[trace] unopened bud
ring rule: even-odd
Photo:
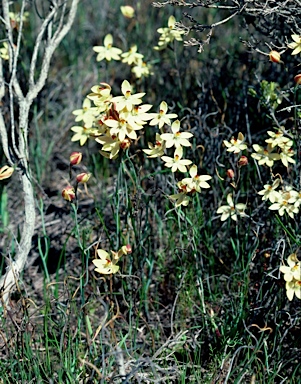
[[[0,169],[0,180],[6,179],[10,177],[14,171],[14,168],[12,167],[10,167],[6,165],[1,168]]]
[[[301,84],[301,73],[299,74],[298,74],[294,77],[294,81],[299,85]]]
[[[134,16],[135,11],[133,7],[128,5],[124,5],[126,6],[121,6],[120,8],[123,15],[127,18],[133,18]]]
[[[62,196],[65,200],[70,201],[70,202],[74,200],[75,198],[76,197],[74,188],[72,186],[68,186],[62,190]]]
[[[87,183],[91,176],[91,173],[82,173],[78,175],[77,174],[76,179],[77,183]]]
[[[233,170],[232,169],[228,169],[227,172],[226,171],[228,177],[232,179],[234,178],[235,174]]]
[[[238,161],[238,165],[241,166],[246,166],[248,163],[248,159],[247,157],[243,155],[243,157],[242,155]]]
[[[80,164],[80,163],[82,160],[82,156],[83,156],[81,152],[72,152],[70,156],[70,165],[72,166]]]
[[[132,249],[130,244],[128,244],[126,245],[121,248],[123,253],[125,254],[129,254],[132,253]]]
[[[115,252],[113,252],[114,258],[118,260],[120,258],[124,255],[126,255],[130,253],[132,253],[132,249],[130,244],[129,244],[122,246],[117,253]]]
[[[127,138],[125,138],[120,144],[120,148],[124,150],[125,149],[129,148],[131,144],[131,140]]]
[[[281,61],[280,57],[280,53],[274,50],[272,50],[269,54],[270,61],[274,62],[275,63],[279,63]]]

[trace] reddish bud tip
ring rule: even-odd
[[[87,183],[91,176],[91,173],[82,173],[76,176],[77,183]]]
[[[301,73],[299,74],[298,74],[294,77],[294,81],[299,85],[301,84]]]
[[[128,254],[132,253],[132,249],[130,244],[128,244],[127,243],[126,248]]]
[[[275,63],[279,63],[281,61],[280,54],[280,53],[274,50],[273,50],[269,53],[269,57],[270,61],[274,62]]]
[[[132,249],[130,244],[129,244],[122,246],[120,250],[117,252],[120,254],[119,257],[123,256],[121,255],[126,255],[132,253]]]
[[[127,138],[123,140],[120,144],[120,148],[124,150],[125,149],[129,148],[131,144],[131,140]]]
[[[70,201],[70,202],[74,200],[75,198],[76,197],[74,188],[72,186],[68,186],[62,190],[62,196],[65,200]]]
[[[70,156],[70,165],[72,166],[80,164],[80,163],[82,160],[82,156],[83,156],[81,152],[72,152]]]
[[[248,163],[248,158],[245,156],[241,156],[239,160],[238,161],[238,165],[241,166],[246,166]]]
[[[234,178],[235,174],[233,170],[232,169],[228,169],[227,172],[226,171],[228,177],[232,179]]]

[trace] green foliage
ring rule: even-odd
[[[260,84],[260,91],[259,96],[257,93],[254,89],[250,88],[249,90],[249,94],[254,97],[257,97],[262,106],[264,106],[267,108],[271,108],[272,110],[276,110],[278,106],[282,103],[283,95],[280,88],[278,83],[274,82],[269,82],[266,80],[262,80]]]

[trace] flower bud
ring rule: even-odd
[[[228,169],[227,172],[226,171],[228,177],[232,179],[234,178],[235,174],[233,170],[232,169]]]
[[[120,8],[123,15],[127,18],[133,18],[134,16],[135,11],[133,7],[128,5],[124,5],[126,6],[121,6]]]
[[[65,200],[70,201],[70,202],[74,200],[75,198],[76,197],[74,188],[72,186],[68,186],[62,190],[62,196]]]
[[[80,164],[80,163],[82,160],[82,156],[83,156],[81,152],[72,152],[70,156],[70,165],[72,166]]]
[[[242,155],[238,161],[238,165],[241,166],[246,166],[248,163],[248,159],[247,157],[243,155],[243,157]]]
[[[125,138],[120,144],[120,148],[124,150],[125,149],[129,148],[131,144],[131,140],[127,138]]]
[[[120,251],[116,252],[111,251],[113,254],[114,259],[118,260],[119,259],[124,255],[126,255],[132,253],[132,249],[130,244],[128,244],[123,246],[118,250]]]
[[[124,246],[121,248],[122,251],[125,255],[128,254],[132,253],[132,249],[130,244],[128,244]]]
[[[10,167],[6,165],[1,168],[0,169],[0,180],[6,179],[10,177],[14,171],[14,168],[12,167]]]
[[[299,74],[298,74],[294,77],[294,81],[298,84],[296,85],[300,85],[301,83],[301,73]]]
[[[274,50],[273,50],[269,53],[269,57],[270,61],[274,62],[275,63],[279,63],[281,61],[280,58],[280,53]]]
[[[82,173],[78,175],[77,174],[76,179],[77,183],[87,183],[91,176],[91,173]]]

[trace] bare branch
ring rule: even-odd
[[[40,30],[38,36],[37,36],[34,48],[31,61],[29,77],[29,86],[30,88],[34,86],[34,76],[36,69],[36,65],[38,54],[42,40],[46,30],[54,16],[56,12],[56,8],[53,8],[49,14],[48,14],[40,28]],[[49,36],[48,38],[48,42],[46,43],[50,42]]]
[[[31,248],[31,243],[34,232],[35,222],[35,205],[33,184],[29,166],[28,137],[28,123],[30,108],[33,101],[44,86],[48,75],[51,60],[53,53],[70,29],[75,17],[79,0],[72,0],[69,9],[67,9],[68,1],[65,1],[61,7],[61,2],[53,2],[54,7],[51,10],[41,26],[37,36],[29,70],[29,87],[26,95],[24,96],[21,90],[17,77],[18,73],[17,69],[21,44],[23,29],[23,18],[26,0],[22,0],[22,5],[16,46],[14,46],[12,29],[9,18],[9,0],[2,0],[3,14],[6,27],[7,38],[9,43],[9,73],[8,90],[11,126],[11,136],[12,148],[18,161],[18,167],[17,169],[23,189],[24,209],[24,221],[22,229],[20,243],[17,244],[17,252],[14,260],[7,267],[5,275],[0,278],[0,286],[2,294],[2,305],[8,305],[10,291],[15,284],[19,275],[23,270],[29,253]],[[1,112],[0,121],[0,135],[5,155],[11,163],[10,150],[8,142],[8,127],[6,127],[3,114]],[[45,46],[40,70],[38,74],[36,84],[34,78],[37,71],[37,59],[42,40],[45,34],[47,30],[46,48]],[[5,95],[5,80],[3,72],[2,60],[0,58],[0,101]],[[14,108],[18,103],[19,111],[19,119],[17,128],[15,124]],[[52,36],[52,21],[58,16],[58,27]],[[16,137],[18,137],[18,147],[16,144]]]
[[[18,245],[17,255],[11,265],[8,265],[5,275],[0,279],[0,286],[3,290],[2,295],[2,302],[7,305],[9,300],[9,295],[11,290],[20,274],[23,270],[27,259],[28,254],[31,248],[31,244],[32,238],[34,232],[35,216],[35,204],[32,184],[28,177],[28,175],[23,173],[23,175],[21,170],[20,174],[23,187],[23,194],[25,209],[25,215],[24,222],[22,230],[22,235],[20,243]]]
[[[240,12],[238,11],[237,11],[231,15],[230,16],[211,25],[212,29],[213,28],[219,25],[223,24],[227,22],[234,17]]]
[[[70,29],[75,17],[78,4],[80,0],[72,0],[72,3],[70,7],[67,21],[60,29],[56,31],[53,38],[49,41],[44,54],[41,71],[38,79],[34,87],[30,88],[26,97],[28,101],[33,100],[38,94],[44,86],[47,78],[50,64],[50,61],[55,50],[63,39]]]
[[[0,134],[2,146],[4,153],[10,164],[11,165],[13,164],[10,156],[8,142],[7,127],[6,127],[2,111],[2,105],[0,105]],[[5,94],[5,83],[3,73],[3,61],[0,56],[0,104],[2,104],[2,100]]]
[[[9,69],[10,73],[12,72],[13,64],[13,51],[12,53],[13,45],[13,41],[12,28],[10,23],[9,12],[9,4],[8,0],[2,0],[3,16],[4,21],[6,30],[6,35],[8,40],[9,58]]]

